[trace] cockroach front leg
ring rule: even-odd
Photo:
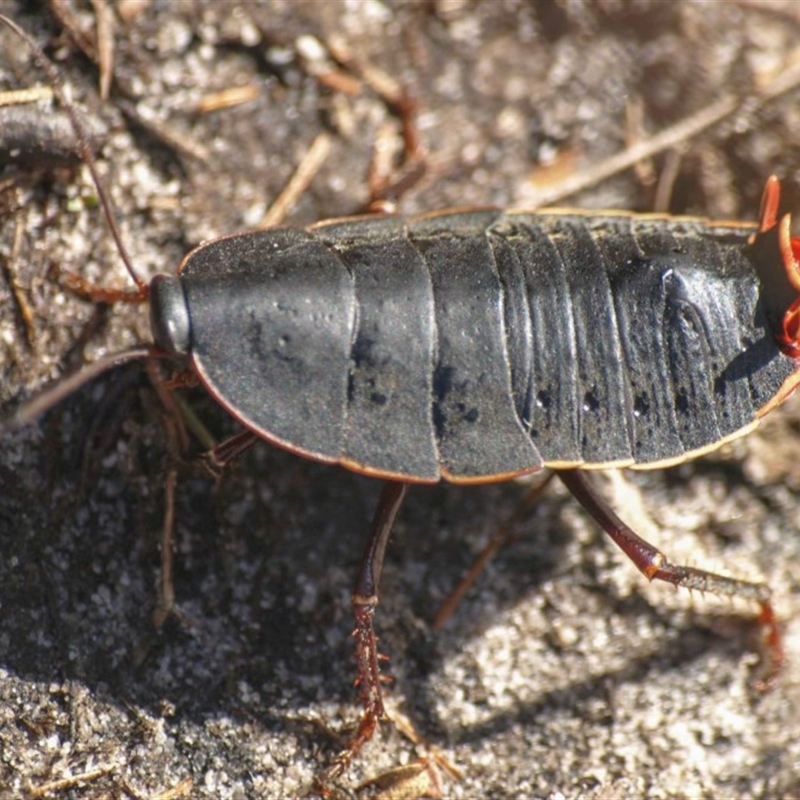
[[[771,591],[765,584],[745,581],[686,566],[672,564],[663,553],[642,538],[619,518],[597,491],[584,470],[559,470],[558,474],[566,487],[648,580],[661,580],[680,587],[723,596],[742,598],[757,603],[760,609],[759,621],[764,633],[764,640],[767,651],[767,662],[764,676],[758,683],[758,688],[766,689],[774,682],[783,661],[782,639],[771,600]]]
[[[397,514],[408,490],[408,483],[386,482],[381,493],[361,562],[352,597],[352,602],[355,624],[352,636],[355,642],[355,658],[357,666],[356,680],[363,709],[362,716],[355,733],[346,750],[339,754],[332,765],[325,773],[322,783],[334,780],[344,772],[360,749],[373,735],[384,712],[381,684],[380,661],[387,658],[378,653],[377,645],[378,639],[374,632],[373,619],[378,603],[379,587],[386,547]]]

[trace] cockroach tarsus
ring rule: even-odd
[[[321,777],[322,785],[339,777],[384,716],[379,653],[373,623],[388,536],[410,484],[443,481],[470,484],[495,482],[550,468],[646,578],[705,592],[746,599],[759,605],[769,659],[766,682],[774,678],[782,658],[779,630],[767,586],[674,564],[620,520],[588,479],[590,469],[625,467],[653,469],[695,458],[752,429],[791,393],[800,379],[800,239],[790,236],[788,214],[778,220],[779,186],[775,176],[767,181],[758,226],[624,213],[472,210],[403,217],[334,220],[303,230],[281,229],[233,235],[204,244],[187,254],[175,276],[156,276],[148,287],[130,263],[76,114],[62,96],[57,75],[35,43],[10,20],[0,19],[33,47],[71,119],[119,249],[137,288],[129,293],[98,290],[78,280],[75,287],[103,301],[149,300],[154,343],[105,358],[23,406],[0,424],[0,434],[27,423],[118,362],[150,357],[184,356],[212,397],[249,430],[209,454],[219,465],[261,438],[319,462],[335,463],[384,481],[352,596],[357,679],[363,712],[353,740]],[[326,425],[316,424],[323,408]]]

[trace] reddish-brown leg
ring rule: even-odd
[[[157,606],[153,616],[156,629],[160,629],[168,618],[176,612],[173,578],[173,541],[175,517],[174,512],[178,465],[181,461],[181,455],[189,450],[189,436],[186,423],[193,421],[193,414],[187,406],[180,402],[173,389],[188,382],[183,374],[168,381],[161,374],[160,366],[154,358],[146,362],[147,373],[165,411],[162,421],[165,431],[168,450],[168,462],[165,486],[165,510],[161,541],[161,565]],[[242,454],[259,439],[254,433],[245,430],[214,446],[199,457],[219,482],[227,464]],[[209,438],[200,424],[194,424],[192,428],[195,434],[205,442]]]
[[[355,622],[353,634],[357,667],[356,684],[359,690],[363,711],[357,730],[346,750],[339,754],[332,765],[324,774],[323,783],[333,780],[341,775],[366,741],[370,739],[384,713],[381,685],[380,661],[386,659],[378,653],[377,646],[378,638],[375,634],[373,624],[374,613],[379,601],[378,594],[386,547],[397,514],[408,490],[408,483],[386,481],[384,485],[377,506],[353,591],[352,603]]]
[[[529,514],[532,506],[536,504],[549,485],[555,473],[549,473],[545,479],[526,493],[511,516],[498,526],[493,537],[478,555],[462,579],[441,605],[431,625],[432,630],[438,631],[445,625],[496,553],[502,549],[512,538],[514,530]]]
[[[771,593],[769,587],[764,584],[745,581],[686,566],[671,564],[663,553],[643,539],[620,519],[599,494],[585,471],[577,470],[559,470],[558,475],[567,488],[648,580],[661,580],[680,587],[723,596],[737,597],[756,602],[760,608],[759,622],[763,628],[768,657],[766,677],[760,682],[760,688],[765,688],[774,681],[783,659],[782,642],[774,611],[770,599]]]
[[[243,430],[233,436],[219,443],[201,456],[205,464],[214,475],[220,476],[229,463],[239,457],[261,439],[256,434],[248,430]]]

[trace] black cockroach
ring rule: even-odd
[[[261,438],[308,458],[385,480],[353,593],[358,680],[364,712],[352,744],[327,774],[338,775],[384,715],[373,621],[385,549],[394,520],[410,484],[446,481],[468,484],[500,481],[550,468],[647,578],[759,603],[774,668],[780,660],[780,641],[768,587],[674,564],[619,519],[593,488],[587,470],[626,467],[651,470],[694,458],[748,432],[794,391],[800,376],[800,238],[791,238],[789,215],[778,219],[779,183],[774,176],[766,184],[758,225],[625,213],[474,210],[448,211],[419,216],[341,219],[312,226],[233,235],[203,244],[185,256],[176,276],[157,275],[148,286],[137,277],[120,242],[120,250],[137,285],[132,299],[149,301],[155,346],[136,348],[98,362],[7,418],[0,431],[28,422],[83,383],[121,360],[166,355],[184,358],[214,399],[248,429],[235,440],[237,452]],[[100,181],[96,183],[115,237],[119,239]],[[65,103],[81,140],[79,120]],[[30,42],[14,23],[2,20]]]

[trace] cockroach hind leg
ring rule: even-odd
[[[738,598],[758,604],[760,610],[758,621],[762,634],[765,652],[761,669],[762,675],[754,681],[757,688],[765,689],[774,684],[783,663],[783,649],[780,631],[771,602],[771,591],[765,584],[736,579],[691,567],[673,564],[658,549],[642,538],[619,518],[597,491],[585,470],[558,470],[558,475],[569,491],[607,534],[621,549],[648,580],[660,580],[681,588],[732,598]]]

